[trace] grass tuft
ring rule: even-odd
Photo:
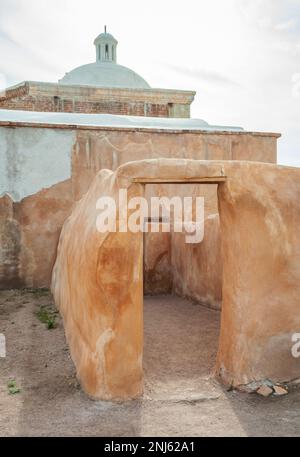
[[[16,380],[12,379],[14,380],[10,380],[7,385],[8,389],[8,393],[11,395],[15,395],[21,393],[21,389],[17,386]]]
[[[40,308],[37,313],[37,317],[41,323],[45,324],[48,330],[51,330],[56,328],[56,321],[58,312],[50,309],[46,306],[40,306]]]

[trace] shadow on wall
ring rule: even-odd
[[[21,260],[22,243],[21,240],[21,229],[19,224],[15,217],[15,205],[12,200],[7,194],[4,197],[0,199],[0,285],[3,283],[6,289],[16,289],[24,287],[24,283],[20,276],[19,271]]]

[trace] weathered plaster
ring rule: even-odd
[[[0,129],[0,196],[6,194],[10,195],[13,200],[17,202],[44,189],[64,181],[71,178],[71,161],[72,149],[76,139],[75,133],[71,131],[48,129],[20,128],[15,129],[4,127]]]
[[[1,149],[2,159],[0,164],[2,168],[0,176],[1,192],[14,192],[15,203],[11,207],[11,216],[3,208],[7,206],[6,197],[0,198],[0,215],[2,219],[0,226],[0,235],[3,247],[1,257],[3,273],[0,272],[0,288],[26,286],[45,287],[49,286],[58,238],[64,221],[71,211],[73,203],[81,198],[88,190],[93,179],[99,170],[104,169],[116,170],[119,166],[129,161],[156,158],[231,160],[240,156],[244,159],[265,162],[276,162],[276,149],[277,135],[262,133],[170,130],[135,128],[95,127],[70,125],[54,125],[40,124],[41,118],[39,114],[37,123],[29,125],[23,122],[9,123],[5,126],[0,120],[0,136],[5,147]],[[166,238],[160,246],[159,236],[146,245],[149,247],[145,261],[146,281],[149,291],[169,291],[172,286],[170,255]],[[179,195],[191,194],[205,197],[205,212],[207,216],[218,213],[216,186],[201,184],[181,186]],[[202,266],[208,261],[205,249],[201,249],[202,262],[194,262],[195,279],[190,281],[189,295],[197,299],[205,296],[196,277],[201,271],[203,286],[205,282],[206,273]],[[6,169],[6,154],[8,138],[14,151],[10,166],[16,177],[16,183],[7,184]],[[173,185],[148,185],[149,195],[174,195]],[[211,285],[216,284],[216,293],[208,296],[206,302],[214,307],[219,301],[219,281],[212,280]],[[211,239],[210,248],[216,250],[217,244]],[[71,165],[68,159],[72,149]],[[24,159],[29,161],[23,169]],[[181,250],[180,241],[175,248]],[[180,271],[185,272],[183,264]],[[31,120],[35,119],[32,112]]]
[[[240,132],[244,132],[243,128],[228,126],[217,126],[208,124],[206,121],[199,119],[173,118],[144,117],[138,116],[115,115],[111,114],[99,114],[48,112],[35,112],[0,109],[0,122],[21,122],[29,124],[41,124],[69,126],[87,126],[121,128],[127,128],[136,129],[140,128],[149,129],[159,129],[169,131],[175,130],[184,131],[201,131]]]

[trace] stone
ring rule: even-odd
[[[281,386],[275,385],[274,387],[275,395],[278,396],[283,396],[288,394],[288,390],[285,388]]]
[[[264,397],[268,397],[273,394],[273,389],[271,387],[264,385],[260,387],[257,391],[258,394]]]

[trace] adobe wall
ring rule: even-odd
[[[118,202],[119,189],[128,189],[128,199],[144,195],[142,178],[183,180],[215,178],[218,183],[223,270],[223,298],[220,341],[215,373],[228,386],[255,390],[266,382],[277,383],[288,382],[300,378],[299,358],[293,357],[293,335],[300,333],[299,297],[300,293],[300,169],[252,162],[165,160],[139,161],[123,165],[114,173],[108,170],[101,170],[63,228],[56,262],[53,272],[52,289],[56,303],[62,313],[67,339],[82,387],[92,397],[104,400],[126,400],[141,396],[143,392],[143,238],[142,233],[101,233],[96,226],[96,203],[103,192]],[[117,221],[120,217],[119,208],[116,214],[111,210]]]
[[[172,269],[173,287],[173,291],[176,295],[183,296],[214,309],[221,309],[222,303],[222,261],[221,238],[219,214],[209,214],[205,219],[204,230],[205,230],[203,242],[196,244],[186,244],[185,239],[185,234],[177,233],[172,235],[172,241],[171,245],[172,259],[171,263]]]
[[[177,195],[183,197],[204,197],[205,221],[205,233],[203,241],[197,244],[185,244],[185,234],[177,233],[148,233],[144,235],[145,243],[145,260],[144,264],[145,288],[145,293],[150,295],[174,293],[180,296],[184,296],[213,308],[220,309],[222,299],[221,286],[222,276],[222,267],[217,192],[217,186],[213,184],[184,184],[178,185],[166,184],[146,185],[145,194],[149,202],[151,196],[167,196],[171,198]]]
[[[74,203],[79,200],[88,189],[96,173],[102,169],[116,170],[120,165],[129,161],[160,157],[177,158],[236,160],[240,157],[255,161],[276,162],[276,152],[277,136],[271,134],[189,131],[191,132],[137,129],[91,128],[77,128],[72,126],[27,125],[15,123],[14,125],[0,125],[0,165],[1,169],[0,192],[0,288],[23,287],[49,287],[51,274],[56,253],[59,236],[63,223],[71,212]],[[170,284],[171,253],[165,246],[171,246],[170,241],[150,243],[151,249],[148,254],[149,264],[145,267],[149,287],[155,292],[159,283],[166,292],[174,283]],[[195,192],[206,196],[207,216],[217,213],[217,198],[215,186],[199,185]],[[183,254],[180,273],[185,284],[186,258]],[[195,266],[195,278],[200,267],[198,279],[204,274],[199,264]],[[175,191],[166,186],[158,191],[162,194]],[[197,282],[189,280],[190,295],[194,295],[193,286]],[[145,186],[150,188],[150,194],[157,192],[160,187]],[[204,247],[198,247],[204,257],[203,262],[207,261]],[[210,304],[218,303],[218,291]],[[180,242],[176,242],[177,249],[185,249]],[[195,299],[201,295],[197,287]],[[176,282],[176,287],[182,286]]]
[[[216,372],[228,385],[239,386],[259,381],[286,382],[300,378],[300,366],[299,359],[292,356],[293,335],[300,330],[299,296],[300,292],[300,169],[296,168],[258,164],[234,163],[224,167],[229,179],[218,188],[222,240],[223,276],[223,296],[220,343]]]

